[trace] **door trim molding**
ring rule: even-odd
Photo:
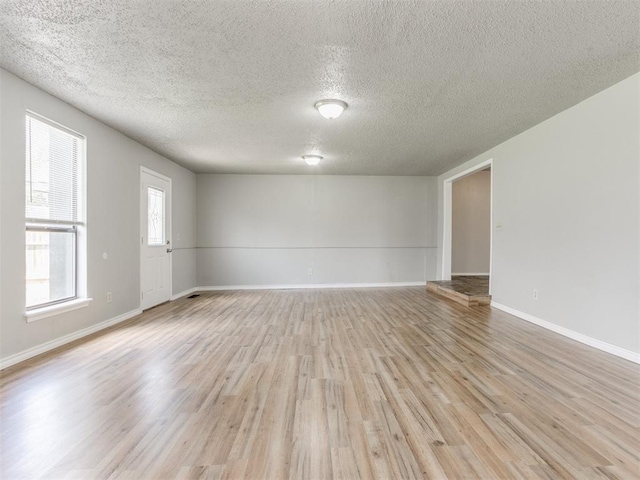
[[[141,173],[145,173],[151,175],[168,182],[171,184],[172,180],[171,178],[157,172],[141,165],[140,167],[140,171]]]

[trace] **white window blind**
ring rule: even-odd
[[[82,138],[62,129],[51,125],[27,114],[26,121],[26,217],[27,221],[44,221],[52,223],[74,224],[81,222],[79,195],[79,164],[81,152]]]

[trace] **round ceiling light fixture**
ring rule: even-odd
[[[315,107],[324,118],[330,119],[334,119],[341,115],[344,110],[349,106],[343,101],[335,99],[324,99],[326,100],[321,100],[315,103]]]
[[[320,160],[324,159],[323,158],[322,156],[316,155],[303,155],[302,158],[305,162],[307,165],[314,166],[319,164]]]

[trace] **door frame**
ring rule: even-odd
[[[491,166],[490,185],[490,254],[489,279],[489,294],[491,294],[492,281],[493,275],[493,206],[494,184],[494,177],[493,157],[444,179],[443,188],[443,221],[442,244],[442,263],[441,280],[451,280],[452,246],[452,185],[455,181],[473,174],[486,168]]]
[[[139,238],[141,238],[141,242],[139,245],[139,264],[140,268],[139,281],[139,306],[142,310],[143,278],[143,263],[144,258],[142,250],[144,243],[144,239],[148,232],[143,232],[142,221],[143,215],[147,215],[147,211],[143,211],[142,192],[143,188],[142,177],[143,173],[153,176],[168,182],[170,194],[170,205],[165,205],[165,212],[170,212],[168,216],[165,214],[165,225],[167,238],[171,241],[170,248],[173,248],[172,229],[172,206],[173,202],[172,191],[172,179],[155,171],[141,165],[140,167],[139,184],[140,188],[139,193]],[[169,272],[168,279],[169,301],[173,295],[172,282],[172,276],[173,268],[172,261],[173,255],[168,254]]]

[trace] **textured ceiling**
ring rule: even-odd
[[[636,1],[506,1],[344,1],[80,0],[0,0],[0,66],[108,124],[195,172],[438,175],[640,70],[640,4]],[[324,120],[313,108],[314,101],[333,96],[349,102],[350,108],[337,120]],[[318,167],[305,166],[299,155],[311,153],[326,157]]]

